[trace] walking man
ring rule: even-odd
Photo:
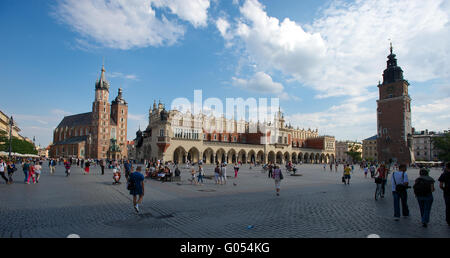
[[[421,168],[419,174],[420,172],[420,177],[416,179],[414,186],[414,192],[418,201],[420,209],[421,216],[421,220],[423,227],[427,227],[430,219],[430,213],[433,201],[433,193],[435,189],[434,184],[435,180],[429,176],[429,171],[425,168]]]
[[[28,179],[29,174],[28,176],[28,174],[30,169],[30,165],[28,160],[25,160],[22,169],[23,167],[24,177],[24,183],[27,183]]]
[[[53,175],[55,171],[56,164],[56,160],[55,159],[51,159],[50,162],[50,173]]]
[[[102,175],[104,175],[104,171],[106,164],[105,160],[103,158],[100,162],[101,170]]]
[[[136,167],[136,171],[130,174],[129,177],[128,183],[128,187],[127,187],[130,192],[130,195],[133,195],[133,205],[134,207],[136,212],[139,213],[139,204],[141,204],[143,200],[144,194],[144,177],[141,173],[142,168],[141,167],[141,166]],[[139,196],[139,199],[137,199],[137,196]]]
[[[406,172],[407,168],[405,164],[399,165],[399,171],[393,172],[391,180],[392,189],[394,202],[394,216],[396,221],[398,221],[400,217],[400,201],[402,206],[402,213],[404,217],[409,217],[409,209],[407,203],[407,190],[409,182],[408,180],[408,176]]]
[[[450,227],[450,162],[448,162],[445,167],[444,171],[441,175],[438,180],[440,183],[440,187],[443,191],[446,209],[446,221],[449,227]]]

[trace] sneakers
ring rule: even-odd
[[[427,223],[422,223],[422,227],[426,228],[427,227]]]
[[[137,203],[134,207],[136,212],[139,213],[139,207]]]

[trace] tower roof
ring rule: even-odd
[[[97,80],[95,85],[96,89],[105,89],[109,91],[109,87],[110,85],[108,81],[106,80],[105,71],[104,65],[102,65],[101,74],[99,79]]]
[[[404,80],[403,75],[403,70],[397,65],[397,61],[396,56],[393,52],[393,47],[391,42],[390,47],[390,55],[388,56],[387,67],[384,71],[383,76],[383,84],[387,84],[395,82]]]
[[[127,102],[123,99],[122,92],[123,94],[122,88],[119,88],[118,91],[118,96],[115,98],[116,99],[112,101],[112,104],[118,104],[127,105]]]

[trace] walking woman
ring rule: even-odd
[[[235,178],[237,178],[238,173],[239,169],[239,167],[237,163],[235,163],[234,170],[235,174]]]
[[[200,180],[202,185],[203,183],[203,181],[204,171],[201,165],[199,165],[198,176],[198,180],[197,180],[200,185]]]
[[[280,194],[280,184],[282,179],[283,181],[283,176],[280,168],[278,167],[280,166],[275,166],[275,168],[273,170],[272,176],[275,182],[276,191],[276,195],[279,196]]]
[[[34,184],[36,184],[35,177],[35,168],[32,164],[29,168],[29,171],[27,184],[30,184],[30,180],[32,177],[33,183]]]
[[[67,178],[70,174],[70,171],[71,165],[69,161],[68,163],[67,159],[65,162],[64,160],[64,164],[66,176]]]
[[[421,175],[415,181],[414,187],[414,192],[418,201],[420,209],[421,216],[421,220],[423,227],[427,227],[430,219],[430,213],[433,201],[433,194],[431,194],[435,191],[434,184],[435,180],[429,176],[428,168],[421,168],[419,174]]]
[[[84,167],[85,173],[89,174],[90,170],[90,164],[89,160],[86,160],[85,165],[84,163],[85,169]]]
[[[134,172],[129,175],[128,183],[128,187],[127,187],[130,192],[130,195],[133,195],[133,205],[135,209],[136,212],[139,213],[139,204],[142,204],[142,202],[144,195],[144,177],[141,173],[142,168],[140,167],[142,166],[138,166],[135,172]],[[139,199],[136,197],[139,196]]]
[[[42,166],[38,163],[37,162],[34,166],[34,171],[36,175],[36,183],[39,183],[39,181],[41,173]]]
[[[194,168],[192,168],[191,171],[191,184],[197,184],[196,177],[196,173]]]

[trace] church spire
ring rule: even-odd
[[[390,42],[390,55],[388,56],[387,67],[384,72],[383,75],[383,84],[393,83],[394,82],[404,80],[403,75],[403,70],[397,65],[397,61],[396,56],[393,52],[393,49],[392,42]]]
[[[95,87],[96,85],[96,89],[105,89],[109,91],[109,87],[110,85],[108,81],[106,79],[105,73],[106,71],[104,67],[104,64],[102,64],[101,74],[99,79],[97,81]]]

